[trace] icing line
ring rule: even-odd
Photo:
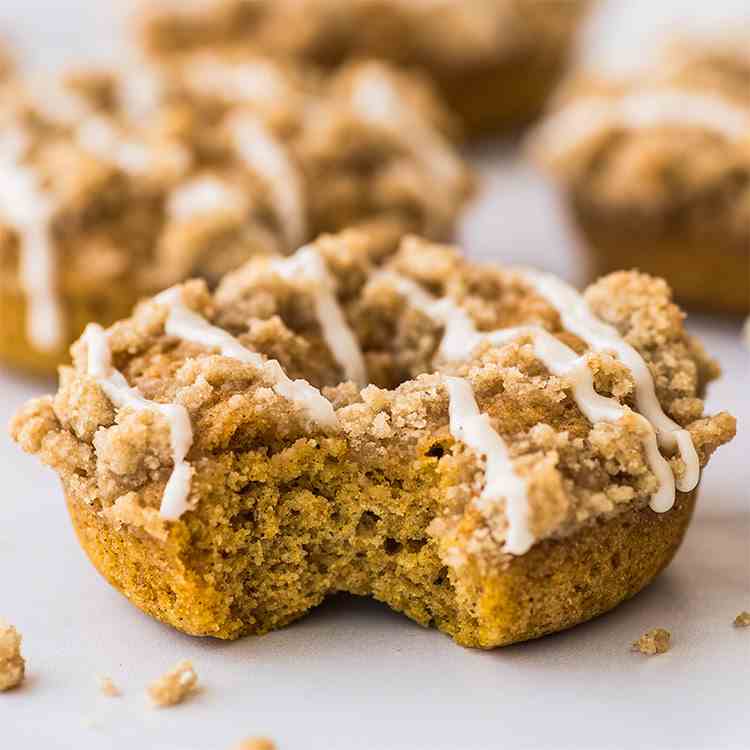
[[[620,127],[640,129],[663,125],[686,126],[711,129],[731,140],[739,140],[750,135],[750,113],[718,97],[679,89],[665,89],[629,94],[619,98],[591,96],[572,103],[551,116],[539,126],[532,140],[541,151],[549,151],[554,156],[560,156],[599,133]]]
[[[332,405],[319,390],[304,380],[293,380],[288,377],[277,360],[265,360],[261,355],[246,348],[234,337],[226,331],[209,323],[202,316],[186,307],[182,301],[182,292],[180,286],[169,289],[153,298],[155,302],[166,306],[169,312],[165,325],[165,332],[171,336],[207,347],[218,349],[221,355],[232,358],[251,365],[263,372],[274,384],[274,390],[283,397],[301,406],[311,419],[322,426],[330,428],[335,427],[338,422]]]
[[[352,93],[352,102],[355,109],[364,119],[373,124],[395,133],[407,144],[412,151],[438,179],[453,182],[457,181],[462,173],[462,166],[443,137],[435,130],[426,126],[422,120],[412,109],[406,105],[391,81],[376,68],[370,68],[361,73]]]
[[[53,352],[61,348],[64,342],[64,327],[63,315],[56,287],[57,266],[55,250],[51,236],[51,225],[54,209],[52,199],[41,190],[36,176],[31,169],[20,164],[28,142],[24,133],[18,130],[12,130],[0,136],[0,193],[3,197],[0,211],[6,215],[19,237],[19,280],[27,301],[26,332],[29,341],[40,351]]]
[[[230,118],[229,127],[235,147],[240,157],[248,167],[260,175],[267,183],[270,192],[271,202],[278,215],[279,224],[289,248],[296,248],[306,239],[307,231],[306,211],[304,203],[302,178],[283,144],[277,140],[259,118],[245,113],[241,113]]]
[[[169,425],[171,450],[173,459],[173,468],[163,493],[160,508],[160,515],[168,520],[176,520],[188,509],[193,469],[185,459],[193,443],[193,433],[189,415],[185,407],[175,404],[164,404],[148,400],[135,387],[131,387],[123,375],[112,366],[110,347],[106,332],[97,324],[88,324],[82,339],[87,345],[87,372],[96,381],[113,404],[119,408],[130,408],[136,411],[153,411],[162,415]]]
[[[320,253],[313,246],[305,246],[288,258],[272,261],[272,268],[287,280],[297,277],[305,277],[315,282],[312,290],[317,315],[325,342],[348,379],[363,387],[367,384],[367,371],[363,355],[355,335],[349,325],[339,304],[335,293],[334,282]]]

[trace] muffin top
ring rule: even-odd
[[[587,72],[572,76],[559,95],[550,113],[529,141],[533,154],[581,203],[603,211],[621,211],[650,216],[681,212],[706,217],[705,205],[711,205],[711,214],[720,216],[724,227],[741,238],[749,238],[750,224],[750,58],[747,38],[712,42],[682,39],[667,48],[656,65],[630,77],[600,77]]]
[[[432,532],[451,539],[453,563],[476,558],[493,565],[523,553],[540,540],[570,534],[583,525],[640,505],[668,513],[678,492],[693,491],[712,452],[734,435],[734,419],[725,413],[706,417],[701,397],[719,369],[683,328],[682,317],[663,281],[633,272],[614,273],[580,294],[556,278],[528,270],[503,269],[469,262],[454,249],[414,238],[405,239],[397,255],[381,263],[365,233],[353,231],[323,238],[289,257],[256,258],[226,277],[212,294],[201,280],[164,291],[107,331],[92,325],[73,349],[74,365],[62,369],[58,395],[33,401],[14,419],[14,439],[58,470],[80,499],[107,513],[122,497],[136,498],[140,515],[127,521],[163,535],[186,513],[200,513],[213,455],[262,449],[270,457],[297,441],[339,441],[339,449],[369,472],[389,472],[424,455],[441,464],[447,478],[445,512],[433,523]]]

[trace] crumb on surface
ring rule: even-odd
[[[0,617],[0,691],[4,691],[20,685],[24,678],[25,672],[25,662],[20,651],[22,636],[15,628]]]
[[[738,613],[733,622],[736,627],[750,627],[750,611],[742,611]]]
[[[121,695],[121,691],[113,681],[111,678],[104,676],[99,676],[99,682],[100,690],[102,694],[108,697],[117,697]]]
[[[182,660],[171,670],[150,684],[148,688],[148,693],[154,704],[158,707],[169,707],[183,702],[188,695],[194,691],[197,685],[198,677],[190,661]]]
[[[276,750],[277,746],[273,741],[267,738],[259,737],[254,738],[249,738],[244,740],[237,745],[233,750]]]
[[[636,641],[632,644],[632,650],[650,656],[665,653],[670,650],[671,644],[671,632],[662,628],[655,628],[645,633]]]

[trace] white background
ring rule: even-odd
[[[329,602],[296,625],[265,637],[230,644],[189,638],[156,623],[132,607],[93,571],[74,539],[55,476],[24,455],[0,431],[0,612],[22,630],[29,674],[23,689],[0,695],[0,749],[35,748],[183,748],[187,750],[223,750],[247,735],[268,734],[284,749],[419,748],[461,750],[493,748],[747,748],[748,674],[750,667],[750,631],[731,627],[736,612],[750,608],[749,445],[743,429],[750,419],[748,357],[740,339],[740,323],[691,316],[689,324],[724,365],[725,377],[710,390],[709,410],[728,409],[740,418],[740,437],[715,456],[703,480],[698,515],[674,564],[647,591],[608,615],[567,632],[534,642],[485,653],[462,649],[437,632],[424,630],[373,602],[342,597]],[[485,179],[484,192],[463,228],[464,245],[474,257],[543,266],[576,281],[580,264],[571,234],[565,230],[553,193],[509,145],[477,148],[472,155]],[[54,65],[69,58],[109,59],[123,50],[111,18],[123,18],[125,2],[1,0],[0,32],[10,32],[23,46],[26,61]],[[651,2],[637,1],[610,10],[592,38],[589,57],[609,53],[619,66],[627,50],[635,62],[644,56],[635,39],[664,24],[666,6],[689,18],[748,3]],[[203,687],[195,698],[173,710],[150,709],[143,686],[181,658],[193,659]],[[55,386],[0,371],[0,423],[5,423],[24,400]],[[671,653],[650,659],[628,652],[630,642],[656,625],[672,630],[674,643]],[[125,694],[116,700],[99,695],[96,678],[98,674],[110,675]]]

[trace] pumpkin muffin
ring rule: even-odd
[[[550,275],[470,263],[452,248],[409,237],[392,258],[374,264],[366,236],[351,232],[322,238],[289,257],[257,257],[227,276],[212,294],[203,281],[191,281],[161,293],[107,331],[93,324],[73,347],[73,365],[62,368],[58,394],[31,401],[10,426],[15,441],[58,472],[79,541],[98,570],[139,608],[189,634],[231,638],[271,631],[297,619],[335,591],[372,596],[424,625],[434,625],[463,645],[488,648],[545,635],[594,617],[637,593],[670,562],[689,524],[701,471],[714,450],[734,436],[735,420],[727,414],[705,415],[701,396],[719,368],[683,329],[683,317],[664,281],[630,271],[602,278],[582,295]]]
[[[0,361],[36,371],[51,373],[90,320],[106,325],[128,315],[138,300],[179,281],[198,275],[214,285],[224,273],[259,253],[288,253],[323,231],[366,226],[373,254],[393,252],[404,233],[418,231],[436,239],[448,239],[473,186],[471,173],[440,128],[450,120],[430,93],[414,80],[378,64],[354,64],[330,76],[302,76],[269,60],[217,61],[205,57],[160,75],[138,70],[125,75],[96,71],[71,74],[59,81],[14,78],[0,90],[0,186],[7,199],[0,208]]]
[[[620,268],[636,268],[668,279],[680,303],[704,310],[737,314],[750,312],[750,53],[750,36],[734,43],[685,41],[675,44],[654,67],[628,79],[579,75],[568,84],[557,105],[530,141],[535,157],[559,182],[572,219],[590,253],[592,277]]]
[[[461,117],[466,131],[472,135],[515,128],[533,118],[560,77],[569,56],[577,28],[589,4],[588,0],[419,0],[214,0],[190,6],[183,3],[147,4],[140,24],[142,43],[152,58],[162,63],[204,49],[257,51],[331,68],[353,59],[376,58],[422,72],[433,80],[452,109]]]

